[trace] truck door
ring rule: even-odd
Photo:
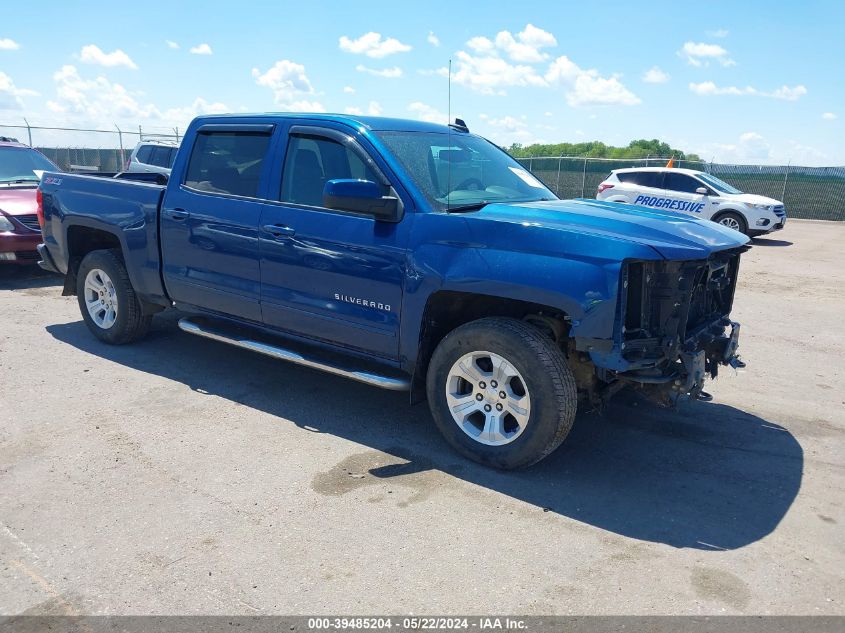
[[[322,199],[325,182],[335,179],[362,179],[380,183],[389,182],[370,152],[345,132],[335,127],[299,125],[291,128],[281,172],[279,203],[266,207],[262,216],[260,233],[262,314],[265,324],[315,339],[390,359],[398,358],[398,336],[408,232],[411,216],[398,223],[378,220],[371,216],[324,207]]]
[[[161,210],[160,230],[164,281],[169,295],[176,302],[261,322],[258,231],[270,164],[267,158],[273,125],[206,124],[199,128],[182,181],[169,183]]]

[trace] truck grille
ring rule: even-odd
[[[31,230],[41,232],[41,228],[39,224],[38,219],[36,214],[27,214],[25,215],[13,216],[16,220]]]
[[[732,306],[739,263],[739,255],[745,248],[716,253],[706,260],[671,262],[653,261],[628,263],[623,273],[624,295],[622,341],[622,355],[630,362],[646,362],[676,357],[685,347],[723,332]]]

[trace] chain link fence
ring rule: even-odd
[[[783,201],[789,217],[845,221],[845,167],[818,167],[743,165],[681,160],[674,160],[675,166],[700,170],[713,174],[744,192],[759,194]],[[135,145],[141,140],[165,140],[180,143],[181,136],[178,128],[153,127],[121,128],[115,125],[113,130],[33,126],[24,120],[25,125],[8,125],[0,123],[0,137],[15,138],[38,149],[65,171],[80,172],[117,172],[124,168]],[[561,198],[594,197],[598,186],[612,170],[627,167],[664,166],[668,158],[615,159],[574,157],[531,157],[518,160]]]
[[[182,138],[178,128],[154,127],[121,128],[115,125],[113,130],[37,126],[29,125],[26,121],[24,125],[9,125],[0,123],[0,137],[12,138],[38,149],[64,171],[81,173],[92,172],[117,172],[124,169],[135,145],[140,141],[155,140],[170,141],[178,144]]]
[[[810,167],[724,164],[699,161],[675,160],[674,166],[708,172],[744,192],[762,195],[783,201],[789,217],[844,221],[845,217],[845,167]],[[661,167],[666,165],[668,159],[615,159],[572,157],[535,157],[518,159],[523,165],[561,198],[595,197],[597,187],[609,174],[611,170],[629,167]]]

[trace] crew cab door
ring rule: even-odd
[[[273,125],[206,124],[199,128],[185,168],[180,182],[170,181],[162,206],[160,223],[163,275],[168,294],[175,302],[261,322],[260,300],[259,223],[262,214],[271,161],[267,160]]]
[[[297,125],[290,128],[280,172],[278,202],[265,208],[260,221],[261,293],[263,321],[269,326],[388,359],[397,359],[400,312],[410,215],[398,222],[387,222],[368,215],[323,207],[323,193],[326,182],[336,179],[361,179],[374,181],[384,187],[384,193],[395,192],[385,174],[384,165],[372,150],[352,138],[353,132],[344,126],[321,122],[317,125]]]

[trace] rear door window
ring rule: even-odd
[[[697,188],[702,186],[698,181],[684,174],[668,172],[665,177],[665,188],[673,191],[687,193],[695,193]]]
[[[658,188],[662,188],[663,184],[663,172],[645,171],[639,172],[629,172],[626,174],[629,178],[629,182],[645,187]]]
[[[171,148],[164,146],[154,146],[149,160],[148,163],[155,166],[169,168],[170,164]]]
[[[246,132],[219,132],[199,133],[192,149],[184,183],[185,186],[201,191],[251,197],[257,197],[261,172],[268,150],[270,139],[270,133]]]
[[[137,151],[136,156],[136,160],[141,163],[150,164],[150,158],[152,151],[153,147],[149,145],[142,145]]]

